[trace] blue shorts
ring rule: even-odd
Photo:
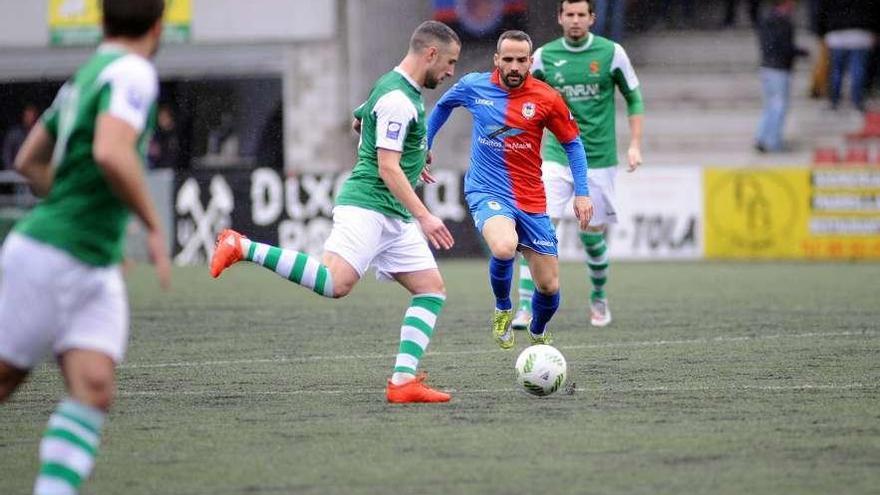
[[[558,242],[553,224],[547,214],[535,214],[522,211],[496,196],[484,193],[470,193],[465,196],[477,230],[481,232],[485,223],[490,218],[498,215],[513,219],[519,240],[519,246],[528,248],[542,255],[558,256]]]

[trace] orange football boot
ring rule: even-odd
[[[423,383],[427,377],[427,373],[420,373],[414,380],[398,385],[394,385],[389,379],[386,389],[386,398],[389,403],[426,403],[449,402],[451,395],[432,389]]]
[[[211,276],[217,278],[226,268],[243,259],[243,254],[240,241],[244,236],[237,232],[231,229],[224,229],[218,236],[215,246],[215,250],[211,260],[210,268]]]

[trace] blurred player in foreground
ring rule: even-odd
[[[534,275],[536,289],[530,302],[534,317],[529,324],[531,343],[550,343],[552,339],[546,325],[558,308],[560,300],[558,277],[557,238],[546,209],[547,203],[541,176],[540,144],[545,127],[558,137],[571,164],[575,193],[574,212],[582,228],[586,228],[592,214],[592,207],[587,184],[587,162],[577,125],[559,93],[530,75],[532,60],[532,41],[523,31],[507,31],[499,37],[494,58],[496,70],[490,73],[474,73],[466,75],[441,97],[429,119],[428,144],[430,148],[437,133],[456,107],[463,106],[473,115],[471,163],[465,179],[465,195],[476,226],[490,249],[489,280],[496,299],[492,330],[494,339],[503,350],[513,348],[515,338],[511,328],[513,313],[510,293],[516,252],[521,251]]]
[[[355,110],[353,127],[361,134],[357,163],[338,195],[334,212],[334,224],[321,261],[307,254],[255,242],[232,230],[225,230],[219,235],[210,268],[213,277],[218,277],[226,268],[239,261],[248,261],[262,265],[289,280],[325,297],[340,298],[348,294],[371,265],[376,268],[378,278],[397,281],[412,294],[411,305],[405,314],[401,328],[399,350],[393,372],[386,386],[386,399],[393,403],[426,402],[447,402],[451,397],[424,384],[425,374],[417,375],[418,364],[428,345],[445,300],[445,286],[427,240],[436,248],[450,249],[455,241],[441,219],[431,214],[413,190],[426,162],[426,131],[422,88],[434,89],[441,82],[452,75],[462,47],[458,37],[446,24],[426,20],[412,35],[408,53],[399,66],[378,79],[365,103]]]
[[[54,102],[30,132],[16,158],[15,166],[43,201],[17,224],[3,245],[0,296],[0,401],[8,397],[49,349],[55,354],[63,375],[68,395],[56,408],[43,435],[39,451],[41,465],[33,494],[76,494],[92,470],[100,442],[101,430],[114,395],[115,367],[123,358],[128,338],[129,310],[120,265],[123,257],[124,239],[130,209],[148,228],[148,248],[163,289],[170,285],[170,264],[163,229],[146,187],[143,170],[145,155],[155,117],[158,80],[151,59],[159,48],[164,0],[102,0],[104,41],[93,55],[60,90]]]

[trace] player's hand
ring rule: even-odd
[[[593,205],[589,196],[576,196],[574,200],[574,212],[579,224],[580,230],[582,231],[586,230],[593,215]]]
[[[635,146],[630,146],[628,150],[628,172],[635,172],[642,163],[642,157],[641,152],[639,147]]]
[[[358,134],[362,133],[361,132],[361,120],[356,118],[352,120],[351,126],[352,130]]]
[[[432,184],[437,182],[436,178],[432,175],[429,164],[427,164],[431,162],[427,162],[423,169],[420,175],[420,179],[427,184]]]
[[[159,228],[148,232],[147,243],[148,253],[153,264],[162,290],[169,290],[171,285],[171,263],[167,248],[167,242],[164,234]]]
[[[452,248],[454,244],[454,240],[451,234],[441,219],[432,214],[429,213],[417,219],[424,234],[436,250],[442,248],[448,250]]]

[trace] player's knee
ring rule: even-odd
[[[334,285],[333,298],[336,299],[342,298],[346,296],[353,290],[354,284],[352,283],[345,283],[339,284]]]
[[[552,279],[542,280],[535,280],[535,287],[537,291],[543,294],[551,295],[557,293],[559,290],[559,282],[557,277]]]
[[[517,246],[515,242],[511,242],[507,240],[501,240],[499,241],[495,241],[489,242],[488,246],[491,252],[494,257],[502,260],[506,260],[514,258],[516,254],[516,248]]]
[[[77,380],[75,388],[71,392],[75,399],[79,400],[91,406],[101,410],[107,411],[112,403],[115,393],[115,386],[112,374],[96,371],[84,372]]]

